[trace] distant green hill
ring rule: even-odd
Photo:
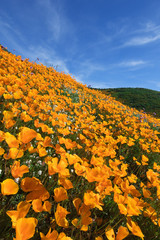
[[[138,110],[141,110],[154,116],[157,118],[160,118],[160,92],[148,89],[142,88],[111,88],[107,89],[96,89],[102,91],[103,93],[108,95],[109,94],[117,100],[124,104],[129,106]]]

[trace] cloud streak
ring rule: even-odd
[[[142,37],[144,36],[140,37],[137,37],[133,38],[124,44],[124,46],[138,46],[148,44],[152,42],[154,42],[160,39],[160,34],[159,34],[155,36],[150,36],[144,37],[146,36]]]
[[[6,19],[8,20],[4,19],[2,21],[0,17],[0,27],[1,31],[0,31],[1,33],[4,37],[15,45],[15,47],[18,46],[18,43],[16,42],[20,41],[25,42],[25,39],[21,33],[16,27],[13,22],[8,19]]]
[[[47,0],[37,0],[37,3],[45,16],[45,19],[44,19],[47,25],[48,30],[51,32],[52,36],[50,36],[50,40],[54,40],[56,42],[60,40],[65,34],[69,33],[72,28],[72,25],[68,18],[66,17],[65,12],[63,8],[63,1],[59,2],[54,0],[55,1]]]
[[[124,61],[118,64],[118,66],[123,67],[135,67],[147,64],[147,62],[142,60],[130,60],[128,61]]]
[[[160,26],[158,25],[156,25],[151,22],[150,23],[146,23],[144,27],[136,30],[136,31],[133,32],[134,35],[138,35],[131,38],[124,43],[123,47],[130,46],[140,46],[148,44],[160,40]]]
[[[32,46],[30,47],[25,51],[23,51],[23,54],[27,54],[27,56],[31,59],[29,60],[35,61],[37,57],[38,59],[39,57],[39,61],[45,65],[49,67],[50,66],[54,66],[52,67],[57,68],[58,71],[62,71],[66,73],[66,74],[69,73],[69,70],[67,66],[66,60],[59,57],[54,50],[40,45],[35,47]]]

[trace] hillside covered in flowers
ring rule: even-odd
[[[0,203],[0,239],[25,240],[29,239],[38,240],[105,240],[160,239],[160,120],[125,106],[111,97],[94,90],[88,88],[84,85],[79,83],[69,75],[58,72],[52,68],[25,59],[7,52],[1,46],[0,51],[0,180],[1,184]]]

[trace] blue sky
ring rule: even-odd
[[[16,55],[20,55],[24,58],[29,58],[30,61],[34,61],[39,57],[39,62],[49,66],[53,66],[59,71],[63,71],[70,74],[76,78],[76,80],[93,87],[102,88],[133,87],[141,87],[160,91],[160,0],[22,0],[6,0],[1,2],[0,13],[0,43],[10,51]]]

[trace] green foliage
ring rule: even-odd
[[[130,107],[135,108],[138,110],[142,110],[142,111],[152,115],[157,118],[160,118],[160,92],[148,89],[142,88],[111,88],[107,89],[96,89],[99,90],[103,93],[108,95],[109,94],[117,100],[126,105]]]

